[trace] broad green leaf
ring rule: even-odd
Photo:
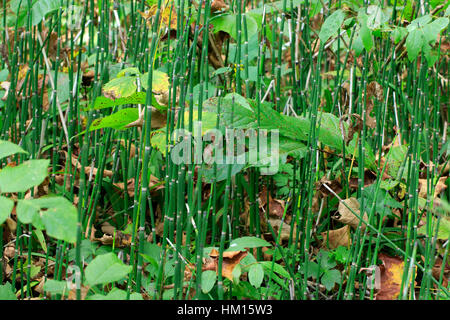
[[[399,26],[395,28],[392,33],[392,37],[393,39],[395,44],[399,43],[408,33],[407,29]]]
[[[307,276],[308,278],[311,277],[314,279],[316,279],[321,276],[323,272],[317,263],[313,262],[314,261],[309,261],[308,265]]]
[[[53,78],[57,84],[57,91],[56,93],[58,97],[59,103],[61,104],[65,102],[69,99],[70,95],[70,88],[69,77],[68,73],[58,72],[58,76],[56,81],[55,78],[55,71],[51,71],[52,80]],[[50,100],[51,96],[51,86],[49,82],[48,87],[48,97]]]
[[[343,146],[343,142],[339,119],[334,115],[330,113],[325,113],[323,112],[318,115],[318,119],[321,121],[318,124],[318,129],[317,129],[319,141],[327,146],[335,148],[338,151],[342,151]],[[344,125],[344,132],[346,131],[347,125]]]
[[[42,183],[47,176],[47,170],[50,160],[29,160],[17,166],[13,167],[7,166],[0,171],[0,193],[5,193],[24,192],[33,187],[38,185]]]
[[[41,246],[45,253],[47,253],[47,247],[46,243],[45,238],[41,229],[37,229],[33,231],[38,240]]]
[[[354,42],[353,43],[353,48],[355,51],[356,56],[358,56],[362,53],[364,49],[364,45],[362,39],[361,32],[359,32],[355,38]]]
[[[98,256],[93,260],[88,265],[85,270],[85,276],[88,284],[92,286],[94,285],[101,284],[103,285],[109,283],[121,280],[128,274],[132,271],[132,266],[125,265],[115,254],[111,252]]]
[[[123,69],[117,73],[116,78],[118,78],[126,76],[127,72],[130,75],[140,75],[139,69],[135,67],[131,67]]]
[[[265,268],[266,272],[271,272],[272,268],[272,264],[273,264],[273,272],[274,272],[285,278],[290,278],[290,274],[287,272],[283,266],[277,263],[271,263],[273,262],[271,261],[260,261],[262,262],[258,262]]]
[[[47,197],[33,200],[42,208],[40,213],[42,221],[45,227],[46,232],[49,236],[72,243],[76,243],[77,231],[77,226],[78,218],[76,209],[70,201],[62,197]]]
[[[201,286],[202,292],[206,294],[206,293],[210,292],[212,288],[213,288],[217,278],[216,272],[212,270],[208,270],[203,272],[202,271],[201,280]]]
[[[341,280],[341,274],[338,270],[334,269],[330,270],[325,270],[323,275],[321,279],[321,283],[324,285],[327,290],[331,290],[335,285],[337,283],[339,284]]]
[[[214,33],[221,31],[228,33],[233,39],[237,40],[237,32],[236,19],[236,15],[228,13],[226,14],[220,15],[211,19],[210,23],[214,28]],[[247,25],[248,39],[252,38],[257,32],[258,26],[254,18],[250,15],[245,15],[246,23]],[[242,44],[246,40],[242,34],[241,39]]]
[[[345,18],[345,13],[340,8],[333,13],[329,16],[327,17],[322,26],[319,35],[319,39],[320,39],[322,43],[324,43],[329,40],[328,39],[334,35],[336,35]]]
[[[222,67],[220,68],[215,70],[212,74],[213,77],[219,75],[231,72],[233,69],[230,67]]]
[[[127,298],[127,292],[123,290],[117,288],[113,288],[107,295],[97,294],[92,295],[87,297],[86,300],[126,300]],[[130,300],[143,300],[143,298],[141,294],[135,292],[130,294]]]
[[[38,199],[23,199],[18,201],[18,204],[16,209],[18,218],[22,223],[27,224],[31,223],[38,229],[45,229],[47,234],[52,237],[72,243],[76,243],[77,231],[77,221],[78,221],[76,209],[70,201],[62,197],[43,197]]]
[[[17,298],[13,291],[11,284],[12,283],[7,282],[6,284],[2,285],[0,285],[0,300],[17,300]]]
[[[364,189],[363,191],[365,202],[366,211],[370,212],[375,200],[375,211],[377,214],[386,216],[388,215],[392,215],[392,208],[401,208],[404,206],[389,195],[390,194],[385,190],[380,188],[376,192],[376,185],[372,184]]]
[[[118,78],[113,79],[106,84],[105,84],[103,88],[103,92],[107,95],[113,97],[114,99],[121,98],[125,98],[130,96],[135,93],[137,89],[136,82],[136,76],[123,76]]]
[[[438,18],[432,22],[427,24],[423,27],[423,33],[425,38],[427,42],[432,42],[434,43],[437,39],[437,35],[445,28],[446,28],[449,23],[449,19],[445,17],[441,17],[439,18]]]
[[[232,273],[232,280],[235,285],[239,284],[240,280],[240,277],[242,273],[242,268],[240,264],[238,264],[233,268]]]
[[[381,8],[375,5],[369,5],[367,8],[367,16],[368,14],[367,21],[367,27],[373,30],[373,29],[377,29],[381,27],[381,25],[387,21],[391,15],[390,14],[386,14]]]
[[[85,239],[81,241],[80,251],[81,259],[85,261],[88,261],[89,257],[95,253],[96,245],[96,244],[92,242],[88,239]],[[67,257],[68,261],[74,261],[76,257],[76,248],[73,248],[68,251]]]
[[[259,288],[261,285],[264,278],[264,269],[262,265],[258,263],[256,263],[251,266],[248,273],[249,282],[256,288]]]
[[[297,140],[281,137],[280,136],[279,143],[279,150],[280,156],[287,155],[291,156],[295,158],[300,159],[306,156],[307,152],[307,148],[305,144],[302,143]]]
[[[229,165],[225,164],[216,164],[216,171],[214,174],[214,170],[212,167],[208,168],[203,171],[204,176],[203,176],[206,182],[211,183],[214,178],[216,182],[223,181],[227,179],[227,170]],[[233,163],[235,164],[230,164],[231,168],[231,177],[233,177],[238,173],[245,168],[245,164],[241,164]]]
[[[156,130],[152,133],[151,138],[151,143],[152,147],[157,149],[158,150],[164,155],[162,156],[166,156],[166,128],[161,128],[163,129]]]
[[[3,140],[0,140],[0,159],[10,156],[17,153],[22,153],[26,154],[28,153],[19,146],[11,142]]]
[[[6,68],[0,71],[0,82],[6,81],[7,79],[9,74],[9,70]]]
[[[387,170],[386,168],[388,174],[395,179],[399,179],[406,178],[407,174],[407,165],[408,167],[407,153],[408,149],[407,145],[399,145],[391,147],[386,157],[387,164]],[[397,177],[401,170],[403,170],[403,173],[401,177]]]
[[[407,50],[409,60],[412,61],[416,58],[422,50],[426,53],[428,62],[433,62],[432,56],[430,53],[430,45],[434,44],[437,40],[437,36],[443,28],[444,29],[448,24],[450,20],[445,17],[441,17],[437,19],[430,23],[431,19],[432,19],[430,15],[425,15],[414,20],[407,28],[409,32],[408,36],[405,43]]]
[[[366,24],[365,24],[361,26],[360,32],[362,41],[365,48],[368,53],[371,49],[372,49],[373,45],[372,31],[368,28]]]
[[[94,104],[93,109],[97,110],[106,108],[110,108],[116,106],[124,105],[129,104],[145,104],[146,100],[146,93],[144,92],[135,92],[135,93],[127,97],[122,98],[112,99],[102,96],[97,97]]]
[[[232,241],[229,247],[226,251],[243,251],[247,248],[249,248],[266,247],[264,246],[270,247],[271,245],[270,243],[263,239],[257,237],[247,236],[245,237],[237,238]]]
[[[89,128],[89,131],[92,131],[104,128],[111,128],[119,130],[125,129],[126,125],[127,125],[135,121],[139,118],[139,110],[136,108],[125,108],[127,109],[122,109],[117,112],[105,117],[94,120]]]
[[[365,144],[365,148],[364,161],[366,167],[372,169],[372,170],[376,170],[375,157],[375,155],[370,144],[366,142]],[[359,155],[359,149],[357,145],[358,140],[356,136],[354,136],[354,137],[349,143],[347,147],[346,145],[346,153],[355,157],[355,159],[358,159]]]
[[[332,268],[336,266],[336,262],[333,259],[332,260],[328,251],[320,250],[318,255],[317,260],[318,262],[320,259],[320,268],[323,270],[327,270]]]
[[[445,241],[449,239],[450,237],[450,218],[448,217],[442,216],[442,217],[439,222],[439,225],[437,233],[437,239],[443,240]],[[433,217],[432,222],[431,234],[429,234],[430,237],[434,237],[435,235],[437,220],[438,219],[434,218]],[[426,235],[428,227],[427,224],[425,224],[418,229],[418,233],[422,235]]]
[[[415,29],[409,33],[405,43],[407,50],[409,60],[412,61],[416,58],[420,52],[422,48],[424,43],[423,38],[422,31],[417,29]]]
[[[407,26],[407,30],[410,32],[418,28],[422,28],[432,20],[432,17],[428,14],[417,18],[414,20]]]
[[[4,223],[11,213],[14,206],[14,201],[8,198],[1,196],[0,197],[0,226]]]
[[[69,291],[68,284],[66,281],[61,281],[50,279],[48,279],[44,284],[44,291],[53,295],[53,294],[68,295]]]
[[[31,12],[32,12],[32,25],[34,26],[41,22],[44,17],[48,14],[59,9],[60,5],[60,1],[58,0],[38,0],[33,4]]]

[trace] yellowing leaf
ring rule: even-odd
[[[380,266],[381,272],[381,289],[377,294],[375,300],[395,300],[399,297],[403,275],[404,267],[404,259],[397,257],[391,257],[385,254],[381,253],[377,257],[384,263]]]
[[[155,70],[153,70],[152,77],[152,92],[157,95],[164,94],[168,92],[169,88],[169,78],[167,74],[161,71]],[[147,90],[148,86],[148,73],[149,72],[145,73],[141,76],[141,83],[143,88]]]

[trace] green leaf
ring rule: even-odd
[[[5,193],[24,192],[33,187],[38,185],[42,183],[47,176],[47,170],[50,160],[29,160],[17,166],[13,167],[7,166],[0,171],[0,193]]]
[[[378,214],[387,216],[388,215],[392,215],[392,208],[401,208],[404,206],[389,195],[390,194],[385,190],[380,188],[376,192],[376,185],[372,184],[363,190],[363,194],[365,198],[366,206],[366,211],[370,211],[373,205],[375,200],[375,212]],[[376,199],[374,198],[376,194]]]
[[[232,273],[232,280],[235,285],[239,284],[240,280],[240,277],[242,273],[242,269],[241,264],[238,264],[233,268]]]
[[[342,24],[344,20],[345,16],[345,13],[340,8],[333,13],[329,16],[327,17],[322,26],[319,34],[319,38],[323,44],[324,43],[328,40],[328,39],[334,35],[336,35],[338,30]]]
[[[363,52],[364,48],[364,46],[361,35],[361,32],[359,32],[355,39],[353,44],[353,48],[355,51],[356,56],[358,56]]]
[[[368,52],[372,49],[373,45],[372,31],[368,28],[366,24],[364,23],[361,27],[360,32],[363,45],[367,52]]]
[[[68,295],[69,291],[68,284],[66,281],[61,281],[50,279],[48,279],[44,284],[44,291],[51,294],[61,294]]]
[[[392,37],[393,39],[395,44],[399,43],[408,33],[407,29],[399,26],[395,28],[392,33]]]
[[[320,259],[320,268],[323,270],[327,270],[332,268],[336,266],[336,262],[335,261],[331,259],[330,255],[327,251],[321,250],[320,251],[318,255],[317,260],[318,262]]]
[[[0,285],[0,300],[17,300],[17,298],[12,290],[12,287],[10,283],[8,282],[4,285]]]
[[[439,225],[437,235],[437,239],[440,239],[445,241],[449,239],[450,237],[450,218],[442,216],[442,217],[439,222]],[[427,224],[425,224],[418,229],[418,233],[422,235],[426,235],[427,233]],[[438,219],[434,218],[432,220],[432,233],[428,236],[435,236],[435,232],[436,228],[437,220]]]
[[[317,263],[313,262],[314,261],[309,261],[308,264],[307,277],[310,278],[316,279],[321,276],[323,272]]]
[[[103,92],[107,95],[113,97],[114,99],[121,98],[125,98],[130,96],[135,93],[137,89],[136,82],[136,76],[123,76],[118,78],[113,79],[106,84],[105,84],[103,88]]]
[[[0,197],[0,227],[9,216],[14,206],[14,201],[8,198],[1,196]]]
[[[60,1],[58,0],[38,0],[33,4],[31,12],[32,12],[32,26],[34,26],[41,22],[44,17],[48,14],[59,9],[60,5]]]
[[[17,153],[20,153],[29,154],[19,146],[11,142],[3,140],[0,140],[0,159],[10,156]]]
[[[432,19],[430,15],[425,15],[414,20],[407,28],[409,32],[408,36],[405,43],[408,55],[408,59],[412,61],[416,58],[422,50],[428,54],[427,59],[431,62],[434,60],[430,54],[430,44],[432,45],[436,42],[437,36],[443,28],[444,29],[448,24],[450,20],[445,17],[441,17],[437,19],[430,23],[431,19]]]
[[[135,93],[127,97],[122,98],[112,99],[102,96],[97,97],[95,101],[94,105],[92,109],[99,110],[99,109],[110,108],[116,106],[124,105],[129,104],[144,104],[146,101],[146,93],[144,92],[135,92]]]
[[[141,75],[139,69],[135,67],[131,67],[123,69],[117,73],[116,78],[118,78],[126,76],[127,72],[130,75]]]
[[[92,131],[104,128],[112,128],[117,130],[121,130],[126,129],[125,126],[135,121],[139,118],[139,110],[136,108],[126,108],[119,111],[108,116],[94,120],[89,128],[89,131]]]
[[[263,239],[257,237],[247,236],[248,237],[243,237],[235,239],[232,241],[229,247],[226,251],[243,251],[247,248],[249,248],[266,247],[264,246],[270,247],[271,245],[270,243]]]
[[[424,36],[427,42],[433,42],[433,43],[437,40],[437,36],[440,32],[442,29],[446,28],[449,23],[449,19],[445,17],[441,17],[439,18],[438,18],[432,22],[424,26],[423,29]]]
[[[233,39],[237,40],[237,32],[236,19],[236,15],[228,13],[226,14],[218,15],[210,20],[210,24],[214,27],[214,33],[221,31],[228,33]],[[256,34],[258,30],[258,26],[254,18],[249,15],[245,15],[246,23],[247,25],[248,39],[250,39]],[[241,42],[244,43],[246,38],[241,34]]]
[[[201,279],[201,286],[202,292],[206,294],[211,291],[211,290],[214,286],[217,278],[216,272],[212,270],[209,270],[202,272]]]
[[[379,29],[382,24],[388,20],[390,15],[384,13],[382,9],[379,7],[375,5],[369,5],[367,8],[367,15],[368,13],[367,20],[367,27],[373,30],[374,29]]]
[[[338,270],[334,269],[330,270],[326,270],[323,275],[321,279],[321,283],[324,285],[327,290],[331,290],[335,285],[336,283],[340,283],[341,279],[341,274]]]
[[[109,253],[98,256],[93,260],[89,264],[86,268],[85,271],[86,280],[91,286],[99,284],[103,285],[109,283],[121,280],[128,274],[132,271],[132,266],[128,266],[123,263],[113,252]]]
[[[123,290],[117,288],[113,288],[107,295],[97,294],[92,295],[87,297],[86,300],[126,300],[127,298],[127,292]],[[143,300],[143,298],[141,294],[135,292],[130,294],[130,300]]]
[[[258,263],[257,264],[253,264],[250,268],[248,274],[249,281],[255,288],[259,288],[261,286],[264,276],[264,269],[262,265]]]
[[[283,266],[277,263],[273,263],[272,261],[260,261],[262,262],[258,262],[262,265],[266,271],[267,272],[272,272],[272,263],[273,265],[273,272],[277,273],[281,276],[285,278],[289,278],[291,277],[289,273],[287,272]]]
[[[61,104],[65,102],[69,99],[70,95],[70,87],[69,76],[67,73],[59,72],[58,71],[58,75],[57,80],[55,80],[55,71],[51,71],[51,75],[53,79],[58,82],[57,83],[57,91],[56,93],[58,97],[59,103],[62,103]],[[50,98],[51,94],[49,93],[51,92],[50,83],[49,86],[48,97]]]
[[[408,161],[410,161],[406,159],[407,155],[408,147],[407,145],[399,145],[391,147],[386,157],[386,162],[387,168],[386,170],[389,175],[395,179],[400,179],[404,177],[406,178],[407,173]],[[403,171],[402,177],[397,177],[401,170],[402,169]],[[402,165],[404,165],[403,170]]]
[[[78,218],[76,209],[70,201],[62,197],[44,197],[37,199],[25,199],[19,200],[16,208],[18,219],[23,223],[27,224],[31,223],[38,229],[45,229],[48,235],[57,239],[66,241],[72,243],[76,243],[77,231],[77,224]]]
[[[279,142],[279,150],[280,156],[287,155],[291,156],[297,159],[300,159],[306,156],[307,152],[307,148],[306,145],[296,140],[283,137],[280,137]]]
[[[45,253],[47,253],[47,247],[46,243],[45,238],[42,231],[40,229],[36,229],[35,231],[34,229],[34,233],[38,240],[41,246]]]
[[[151,144],[153,148],[155,148],[161,152],[163,156],[166,156],[166,128],[162,128],[154,131],[151,136]]]

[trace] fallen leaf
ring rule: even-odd
[[[400,293],[404,267],[404,259],[397,257],[391,257],[383,253],[379,253],[378,257],[383,263],[380,267],[381,289],[376,295],[375,300],[396,300]]]
[[[351,245],[350,231],[350,227],[351,226],[347,225],[343,227],[335,230],[330,230],[327,232],[322,232],[323,239],[322,246],[327,247],[327,242],[330,249],[334,249],[340,246],[343,246],[347,247]]]
[[[432,269],[432,274],[435,279],[439,281],[440,279],[442,268],[442,263],[443,263],[442,259],[438,258],[439,259],[436,259],[435,263]],[[448,285],[450,277],[450,264],[447,258],[446,266],[445,264],[444,271],[442,284],[444,287],[448,287]]]
[[[75,283],[71,283],[71,289],[68,296],[68,300],[77,300],[76,293],[76,285]],[[85,300],[90,288],[88,286],[82,285],[80,289],[81,293],[81,300]]]
[[[445,183],[446,179],[447,181],[448,176],[440,177],[436,184],[434,190],[434,198],[438,197],[439,194],[447,188],[447,186]],[[419,197],[423,198],[427,199],[428,187],[427,179],[419,179]]]
[[[271,218],[270,217],[269,222],[273,229],[277,237],[279,236],[281,241],[281,242],[289,240],[291,231],[291,227],[288,223],[284,222],[282,225],[281,230],[281,235],[279,235],[279,233],[280,228],[282,220],[278,219]],[[295,232],[293,235],[295,239]]]
[[[222,10],[225,11],[229,9],[229,6],[222,0],[213,0],[212,4],[211,5],[211,13]]]
[[[354,228],[357,228],[360,222],[359,218],[348,208],[350,208],[358,215],[360,216],[360,205],[357,199],[353,197],[343,200],[344,203],[340,202],[338,209],[338,214],[332,217],[336,220],[345,224],[349,225]],[[368,221],[367,213],[364,213],[363,220]],[[364,223],[361,223],[361,229],[364,230],[366,226]]]
[[[227,278],[233,282],[233,278],[232,274],[233,270],[236,266],[248,253],[247,251],[228,251],[223,253],[222,272],[222,276]],[[202,268],[202,271],[211,270],[218,272],[218,267],[219,253],[216,249],[212,249],[210,254],[210,258],[206,260]]]

